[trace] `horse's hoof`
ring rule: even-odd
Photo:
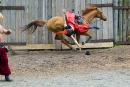
[[[79,48],[80,53],[81,52],[81,48]]]
[[[75,48],[71,48],[72,51],[77,51],[77,49]]]
[[[89,40],[85,41],[85,43],[84,44],[89,42]]]
[[[85,55],[91,55],[89,51],[86,51]]]
[[[82,45],[86,44],[84,43],[86,42],[82,42]]]

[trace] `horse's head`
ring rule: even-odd
[[[97,18],[101,18],[99,19],[106,21],[107,19],[105,15],[104,15],[102,11],[101,11],[96,7],[92,7],[88,8],[84,9],[86,10],[82,10],[82,16],[85,16],[89,18],[91,17],[95,18],[93,17]]]
[[[97,8],[96,9],[97,13],[95,17],[100,18],[102,20],[106,21],[107,19],[105,15],[104,15],[102,11]]]

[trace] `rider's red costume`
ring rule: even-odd
[[[72,28],[73,30],[74,28],[74,32],[78,34],[78,33],[82,33],[87,32],[90,26],[88,23],[82,24],[84,23],[80,24],[76,23],[75,20],[76,20],[75,17],[76,16],[73,12],[69,11],[68,10],[65,14],[66,18],[66,22],[68,26],[69,24]],[[65,32],[66,34],[66,30],[65,28]]]

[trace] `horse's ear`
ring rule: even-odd
[[[98,7],[95,7],[95,9],[98,9]]]
[[[94,10],[98,9],[95,5],[93,8]]]
[[[97,9],[97,8],[96,4],[90,4],[90,7],[95,10]]]
[[[81,10],[81,14],[82,13],[86,10]]]
[[[81,14],[84,14],[85,10],[81,10]]]

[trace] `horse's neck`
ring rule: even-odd
[[[82,16],[85,18],[86,22],[90,23],[95,17],[96,13],[96,11],[93,11],[85,15]]]

